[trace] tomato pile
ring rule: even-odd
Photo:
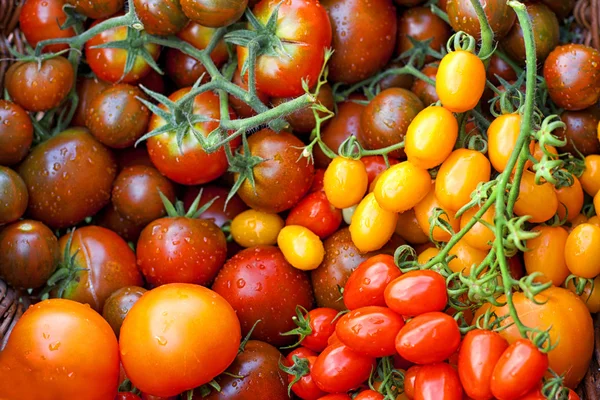
[[[600,52],[581,43],[571,15],[574,1],[386,0],[25,0],[18,24],[29,46],[8,69],[0,109],[0,279],[34,302],[9,332],[0,314],[0,343],[0,400],[130,400],[134,399],[285,400],[475,400],[580,399],[575,390],[588,371],[595,348],[592,315],[600,311]]]

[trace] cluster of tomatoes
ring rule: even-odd
[[[578,399],[574,390],[587,373],[595,346],[591,313],[600,313],[600,53],[589,46],[571,43],[577,35],[569,21],[574,1],[416,0],[128,0],[24,0],[18,24],[30,47],[6,72],[4,99],[0,100],[0,279],[35,302],[0,342],[0,400],[112,399],[307,400],[485,400]]]

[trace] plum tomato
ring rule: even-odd
[[[463,400],[463,389],[457,371],[450,365],[446,363],[436,363],[422,366],[421,366],[417,372],[414,385],[414,400]]]
[[[440,100],[436,91],[435,84],[433,85],[424,80],[420,79],[415,79],[413,84],[410,90],[417,95],[424,105],[428,106],[440,101]],[[421,71],[424,75],[435,81],[436,77],[439,68],[439,63],[432,63],[424,66]]]
[[[22,178],[12,169],[0,165],[0,204],[2,204],[2,208],[0,208],[0,226],[6,224],[16,221],[23,216],[26,210],[28,202],[28,193],[27,188]]]
[[[388,284],[385,290],[384,295],[385,303],[390,309],[399,314],[405,316],[415,316],[430,312],[439,311],[443,311],[447,305],[448,299],[446,288],[446,279],[440,274],[431,270],[419,270],[415,271],[410,271],[398,277]]]
[[[358,204],[361,200],[367,190],[368,180],[367,170],[361,161],[339,156],[334,158],[325,171],[324,180],[324,190],[328,200],[335,208],[342,209]]]
[[[189,20],[182,10],[182,6],[179,1],[153,0],[134,0],[134,4],[137,16],[144,27],[144,29],[148,34],[165,36],[177,34],[180,31],[188,24]]]
[[[528,171],[524,171],[522,177],[520,184],[519,195],[514,205],[514,213],[519,216],[530,215],[529,222],[539,223],[544,222],[553,217],[558,212],[558,199],[554,189],[553,185],[548,182],[544,182],[539,185],[535,183],[535,173]]]
[[[331,205],[327,198],[326,194],[321,191],[309,193],[306,197],[305,197],[291,209],[286,220],[286,225],[298,225],[306,227],[322,239],[327,237],[337,231],[342,221],[342,211]]]
[[[439,226],[432,227],[430,219],[434,214],[435,208],[440,208],[445,214],[440,215],[440,219],[446,220],[450,225],[455,233],[459,231],[461,218],[455,218],[453,212],[444,208],[435,195],[435,191],[431,190],[422,201],[417,204],[414,208],[416,218],[423,232],[437,241],[449,241],[451,234]]]
[[[306,227],[298,225],[288,225],[282,228],[277,237],[277,244],[287,261],[295,268],[306,271],[316,269],[321,263],[324,257],[325,250],[323,244],[318,236]]]
[[[588,223],[584,223],[574,228],[568,235],[565,242],[564,255],[568,269],[571,273],[584,278],[593,279],[600,274],[600,227]]]
[[[138,301],[147,290],[138,286],[125,286],[113,292],[105,301],[102,311],[102,315],[114,331],[117,337],[119,337],[122,324],[133,305]]]
[[[479,250],[486,251],[490,249],[495,239],[495,232],[488,226],[494,227],[495,209],[495,205],[493,205],[485,211],[480,220],[490,225],[485,225],[479,221],[474,224],[466,233],[462,239],[470,246]],[[460,229],[462,230],[480,210],[480,207],[475,206],[464,212],[460,221]]]
[[[23,5],[19,15],[19,26],[29,44],[35,48],[38,42],[49,39],[68,38],[75,36],[75,31],[73,26],[63,30],[61,27],[67,20],[67,16],[63,9],[66,0],[28,0],[22,3]],[[70,47],[66,44],[54,44],[44,47],[44,52],[56,52],[67,49]]]
[[[496,171],[503,172],[507,165],[511,154],[516,145],[520,130],[521,118],[519,114],[504,114],[493,120],[488,129],[488,156],[492,165]]]
[[[569,234],[564,228],[550,226],[538,225],[530,231],[539,234],[535,238],[527,240],[526,244],[528,251],[524,253],[524,264],[528,275],[538,272],[542,274],[536,280],[540,282],[551,282],[556,286],[561,286],[570,273],[565,261],[565,247]]]
[[[598,191],[600,191],[600,155],[595,154],[585,157],[585,169],[583,173],[580,178],[580,181],[584,190],[587,194],[591,196],[595,196]]]
[[[343,344],[339,344],[328,346],[317,358],[313,367],[311,374],[315,382],[320,389],[326,392],[333,393],[346,392],[357,387],[362,383],[368,379],[372,371],[375,367],[375,358],[359,354]]]
[[[600,276],[596,276],[591,284],[587,283],[584,288],[583,291],[579,296],[582,301],[586,306],[591,313],[596,313],[600,312]],[[576,287],[571,279],[566,285],[567,289],[568,289],[574,293],[576,293]]]
[[[373,192],[378,204],[385,210],[398,213],[402,213],[411,209],[421,201],[428,194],[432,187],[432,180],[429,172],[425,169],[416,166],[409,161],[404,161],[391,167],[380,175],[375,185]]]
[[[394,232],[401,237],[407,242],[413,245],[425,244],[429,242],[429,237],[421,228],[416,217],[414,209],[412,209],[398,214],[398,221]]]
[[[584,192],[580,180],[577,176],[573,175],[573,182],[571,186],[566,186],[559,189],[554,188],[559,203],[558,208],[558,215],[561,220],[573,221],[580,213],[584,204]]]
[[[285,224],[283,220],[278,214],[272,213],[268,213],[249,209],[239,214],[231,221],[230,231],[232,236],[236,243],[246,248],[259,245],[276,245],[278,236]]]
[[[455,244],[447,255],[455,257],[447,264],[453,272],[462,272],[463,275],[469,275],[474,264],[476,266],[483,262],[487,255],[487,251],[472,247],[463,238]]]
[[[476,55],[471,52],[462,50],[456,50],[445,55],[440,62],[436,77],[436,92],[444,108],[456,113],[462,113],[472,109],[478,104],[483,94],[486,82],[486,71],[482,60]]]
[[[368,180],[368,184],[371,185],[381,174],[392,166],[398,164],[399,160],[393,157],[388,156],[387,160],[388,162],[386,165],[385,157],[378,155],[373,156],[365,156],[361,157],[360,161],[364,164],[367,172]]]
[[[417,365],[413,365],[413,366],[407,369],[405,374],[404,381],[404,393],[408,399],[414,399],[415,393],[415,385],[416,377],[421,366]]]
[[[326,393],[319,388],[312,377],[311,372],[316,361],[317,356],[310,356],[302,357],[291,352],[286,358],[286,363],[284,371],[288,374],[288,382],[291,387],[291,391],[299,398],[303,400],[316,400],[326,395]]]
[[[377,201],[374,193],[369,193],[358,205],[355,211],[349,228],[353,242],[361,252],[367,252],[381,249],[391,238],[394,233],[398,217],[397,213],[388,211],[382,208]]]
[[[19,163],[28,153],[33,141],[33,126],[26,111],[20,106],[14,103],[0,99],[0,165],[9,166]]]
[[[343,296],[344,303],[349,310],[353,310],[368,306],[386,306],[384,292],[389,283],[401,275],[399,268],[395,265],[393,256],[385,254],[380,254],[369,258],[360,264],[351,274],[344,287]]]

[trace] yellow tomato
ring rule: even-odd
[[[389,241],[393,234],[395,229],[398,217],[397,213],[384,210],[377,202],[373,193],[370,193],[361,201],[355,211],[349,228],[352,240],[356,247],[362,252],[374,251],[380,249]]]
[[[568,236],[565,246],[565,258],[568,269],[575,275],[586,278],[594,278],[600,274],[600,227],[588,223],[584,223],[574,228]]]
[[[476,222],[470,230],[466,232],[463,238],[470,246],[480,250],[490,250],[495,239],[495,232],[481,222]],[[474,206],[462,214],[460,228],[462,230],[480,209],[479,207]],[[493,228],[494,227],[495,207],[493,204],[482,216],[480,220],[486,222]]]
[[[445,55],[440,62],[436,76],[436,92],[444,107],[453,112],[460,113],[473,109],[479,101],[484,91],[486,82],[486,73],[484,65],[480,58],[471,52],[462,50],[456,50]]]
[[[449,255],[457,257],[450,261],[448,265],[453,272],[461,272],[465,275],[469,275],[473,265],[479,265],[484,260],[487,255],[487,251],[477,249],[469,245],[463,238],[456,243],[449,252]]]
[[[392,166],[380,175],[373,192],[377,201],[382,208],[388,211],[395,212],[403,212],[411,209],[425,197],[430,190],[432,185],[432,180],[427,170],[413,165],[409,160]]]
[[[488,128],[488,156],[494,169],[499,172],[503,172],[508,164],[508,161],[516,145],[520,130],[521,118],[519,114],[506,114],[498,117],[492,122]]]
[[[361,200],[367,190],[368,184],[368,177],[366,169],[363,163],[359,160],[355,160],[342,157],[336,157],[331,162],[327,168],[324,175],[324,190],[328,200],[336,208],[343,209],[358,204]]]
[[[323,260],[325,253],[324,247],[319,237],[307,228],[299,225],[290,225],[283,228],[279,233],[277,239],[277,243],[286,260],[294,267],[301,270],[312,270],[317,268]]]
[[[453,149],[458,135],[458,124],[453,114],[445,108],[437,106],[432,106],[426,108],[419,112],[409,125],[405,139],[405,151],[408,160],[416,166],[426,169],[434,168],[439,165],[449,156]]]
[[[523,216],[527,215],[531,216],[528,222],[540,223],[546,221],[554,216],[558,209],[558,200],[553,185],[547,182],[542,183],[538,186],[535,182],[535,174],[529,171],[524,171],[520,184],[520,189],[519,194],[514,206],[514,211],[516,215]]]
[[[532,142],[529,147],[532,155],[537,161],[540,161],[544,153],[541,148],[538,142]],[[546,145],[546,150],[551,153],[555,155],[553,158],[558,158],[558,152],[555,147],[550,145]],[[532,169],[533,165],[534,165],[532,161],[527,161],[525,165],[527,169]]]
[[[580,213],[584,203],[584,193],[579,179],[573,175],[574,180],[572,185],[569,187],[563,187],[555,190],[559,204],[558,207],[558,214],[560,219],[563,220],[566,216],[568,221],[574,221]]]
[[[433,214],[435,208],[439,208],[445,211],[447,215],[442,215],[441,219],[449,222],[452,228],[455,233],[460,229],[460,219],[455,218],[453,212],[444,208],[435,196],[435,191],[430,191],[430,193],[418,204],[414,208],[415,214],[418,222],[423,232],[429,236],[431,227],[430,218]],[[437,241],[442,241],[446,242],[451,238],[450,234],[438,226],[433,229],[433,239]]]
[[[451,153],[449,157],[443,162],[436,177],[435,186],[436,197],[443,206],[453,211],[457,211],[466,204],[471,201],[471,194],[477,187],[479,183],[490,181],[491,166],[489,160],[481,153],[475,150],[463,149],[457,149]]]
[[[284,221],[278,214],[265,212],[249,209],[239,214],[232,220],[230,229],[233,239],[240,245],[244,247],[251,247],[259,245],[273,245],[277,242],[277,238],[280,231],[285,225]]]
[[[527,241],[526,246],[530,250],[524,253],[524,262],[527,274],[531,274],[535,272],[541,272],[543,275],[535,280],[539,282],[546,282],[550,281],[556,286],[561,286],[570,273],[565,261],[565,245],[569,234],[564,228],[540,225],[531,230],[540,234],[536,237]]]
[[[600,191],[600,155],[592,154],[585,157],[585,170],[580,178],[581,183],[583,188],[585,192],[591,196],[595,196],[598,191]]]
[[[593,282],[593,287],[588,283],[584,288],[583,293],[579,297],[585,304],[588,309],[591,313],[596,313],[600,312],[600,276],[597,276]],[[567,284],[567,288],[574,293],[576,292],[576,288],[572,280]]]
[[[395,233],[402,237],[406,241],[411,244],[423,244],[429,242],[429,237],[422,230],[416,218],[415,214],[414,209],[411,209],[399,214],[398,215],[398,219],[395,230]]]
[[[440,250],[434,247],[429,247],[424,250],[419,254],[418,255],[417,260],[420,265],[423,265],[439,254]]]
[[[590,219],[586,221],[587,223],[600,227],[600,217],[596,216],[592,216],[594,217],[588,218]]]

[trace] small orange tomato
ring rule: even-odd
[[[443,107],[435,106],[431,106],[426,108],[419,112],[409,125],[405,139],[405,152],[409,161],[420,168],[429,169],[438,166],[449,156],[453,149],[458,135],[458,124],[456,119],[452,113]]]
[[[565,247],[565,258],[568,269],[575,275],[585,278],[594,278],[600,274],[600,227],[588,223],[584,223],[574,228],[568,236]]]
[[[469,231],[467,231],[463,238],[470,246],[480,250],[489,250],[492,246],[493,241],[495,240],[495,232],[478,220]],[[475,205],[462,214],[460,227],[461,231],[474,217],[477,212],[481,209]],[[495,207],[493,204],[482,216],[480,220],[488,224],[493,228],[495,215]]]
[[[540,272],[544,275],[535,280],[543,283],[550,281],[556,286],[561,286],[570,273],[565,261],[565,245],[569,235],[564,228],[540,225],[531,230],[540,234],[536,237],[527,241],[526,246],[530,250],[524,253],[524,262],[527,274],[531,274],[535,272]]]
[[[594,216],[588,219],[590,220],[586,220],[588,221],[586,222],[596,226],[600,227],[600,217],[596,216]]]
[[[535,182],[535,173],[528,171],[524,171],[520,184],[520,192],[514,206],[514,211],[516,215],[523,216],[527,215],[531,216],[528,222],[540,223],[546,221],[554,216],[558,209],[558,200],[553,185],[547,182],[537,185]]]
[[[583,214],[579,214],[571,221],[571,230],[575,228],[577,226],[581,224],[589,222],[588,218]]]
[[[441,61],[436,76],[436,92],[444,107],[453,112],[460,113],[473,109],[480,100],[485,88],[486,80],[486,73],[484,65],[480,58],[468,51],[458,50],[449,53],[444,56]]]
[[[293,267],[302,270],[312,270],[317,268],[323,260],[325,252],[323,244],[318,236],[307,228],[299,225],[290,225],[281,229],[277,238],[277,243],[285,258]]]
[[[600,312],[600,276],[597,276],[593,282],[593,287],[588,283],[584,288],[583,292],[579,296],[581,300],[585,303],[590,313],[596,313]],[[573,281],[569,281],[566,288],[576,294],[576,289]]]
[[[585,157],[585,170],[580,178],[581,183],[583,188],[585,192],[591,196],[595,196],[598,191],[600,191],[600,155],[592,154]]]
[[[398,219],[395,230],[395,233],[402,237],[406,241],[411,244],[423,244],[429,242],[429,237],[422,230],[419,225],[415,215],[414,209],[411,209],[399,214]]]
[[[230,229],[233,239],[240,245],[244,247],[251,247],[259,245],[274,245],[277,241],[278,234],[285,224],[283,220],[278,214],[265,212],[249,209],[239,214],[232,220]]]
[[[521,118],[520,114],[506,114],[498,117],[491,123],[488,129],[488,156],[494,169],[499,172],[503,172],[507,165],[510,157],[516,145],[520,130]]]
[[[560,219],[562,220],[566,217],[568,221],[572,221],[579,215],[584,203],[584,193],[579,179],[574,174],[573,177],[574,180],[572,185],[568,187],[563,187],[559,189],[555,189],[556,195],[559,203],[558,208],[558,214]]]
[[[358,204],[363,197],[368,187],[368,177],[366,169],[363,163],[359,160],[355,160],[342,157],[335,157],[327,168],[324,175],[324,190],[328,200],[335,207],[341,209],[349,207]]]
[[[422,253],[418,254],[417,261],[420,265],[424,265],[425,264],[438,254],[439,254],[440,250],[435,247],[430,247],[420,252]]]
[[[382,208],[388,211],[395,212],[403,212],[412,208],[424,198],[430,190],[432,185],[431,177],[426,169],[414,166],[410,161],[405,161],[391,167],[380,175],[373,192],[377,201]]]
[[[396,213],[384,210],[377,202],[373,193],[370,193],[361,201],[355,211],[349,228],[352,240],[356,247],[362,252],[366,252],[378,250],[388,242],[393,234],[395,229],[398,217]]]
[[[478,151],[466,149],[457,149],[451,153],[449,157],[443,162],[438,172],[435,183],[435,194],[440,203],[446,208],[453,211],[457,211],[471,200],[471,194],[477,187],[478,183],[490,181],[491,166],[487,157]]]
[[[487,255],[487,251],[477,249],[469,245],[463,238],[456,243],[449,252],[449,255],[457,256],[450,261],[448,265],[453,272],[461,272],[465,275],[469,275],[473,265],[479,265],[484,260]]]
[[[442,215],[441,219],[449,222],[454,232],[457,232],[460,226],[460,219],[454,218],[454,212],[444,209],[436,197],[434,191],[430,191],[430,193],[418,204],[414,208],[417,220],[423,232],[429,235],[431,226],[430,219],[434,213],[434,208],[439,208],[445,211],[447,215]],[[433,229],[433,239],[437,241],[447,241],[451,238],[451,234],[447,232],[438,226]]]
[[[541,148],[541,147],[538,142],[532,142],[530,145],[530,151],[533,157],[538,161],[540,161],[544,153]],[[558,152],[555,147],[550,145],[546,145],[546,150],[557,156],[554,158],[558,158]],[[527,160],[526,164],[526,168],[531,170],[533,166],[533,162]]]

